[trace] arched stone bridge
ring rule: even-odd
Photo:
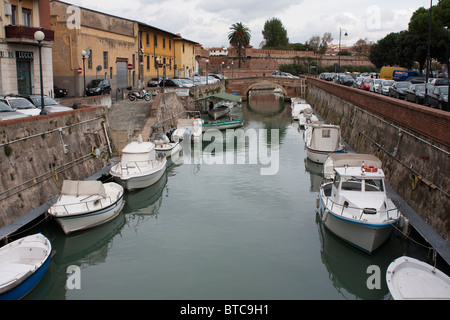
[[[226,80],[226,91],[230,93],[235,93],[242,97],[243,100],[246,100],[250,91],[258,89],[261,90],[265,89],[269,90],[278,88],[282,90],[287,100],[293,97],[304,97],[306,92],[306,80],[303,78],[298,79],[279,77],[265,76],[263,77],[230,78]]]

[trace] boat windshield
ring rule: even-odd
[[[341,190],[352,191],[356,191],[377,192],[384,191],[384,184],[382,179],[363,179],[356,177],[339,177],[341,178],[336,178],[334,182],[336,187],[339,185],[339,180],[342,180]]]

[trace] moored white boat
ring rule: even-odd
[[[401,213],[386,193],[383,169],[375,167],[345,167],[334,167],[335,175],[333,180],[324,182],[320,187],[318,202],[322,223],[333,233],[344,240],[370,254],[382,245],[388,238],[392,231],[392,226],[397,224],[402,217]]]
[[[308,108],[303,109],[301,113],[299,114],[298,118],[299,124],[300,126],[305,128],[315,122],[319,121],[318,117],[315,115],[311,107],[308,104]]]
[[[291,115],[293,120],[298,121],[299,121],[300,117],[300,115],[305,111],[303,110],[307,109],[312,107],[308,104],[306,102],[304,99],[296,98],[292,98],[291,101]]]
[[[336,125],[329,125],[325,124],[321,123],[314,123],[307,127],[305,134],[305,147],[307,152],[307,156],[311,161],[319,163],[325,163],[328,157],[332,153],[340,153],[345,152],[344,144],[342,142],[340,131],[340,127]]]
[[[99,181],[80,181],[64,180],[61,193],[56,202],[48,209],[48,213],[52,216],[61,227],[66,235],[74,232],[92,228],[107,222],[115,218],[121,211],[124,205],[124,198],[123,200],[124,188],[115,182],[103,183]]]
[[[126,146],[122,151],[120,162],[112,166],[109,173],[113,176],[114,180],[124,186],[127,190],[131,190],[141,188],[145,188],[157,182],[165,172],[167,160],[165,156],[163,155],[156,154],[155,145],[151,142],[142,142],[142,138],[137,141],[133,141]]]
[[[213,120],[216,120],[230,113],[230,109],[228,106],[224,105],[219,105],[217,106],[216,106],[210,110],[208,110],[208,113]]]
[[[438,269],[426,263],[410,257],[403,256],[396,259],[388,266],[386,274],[386,281],[391,297],[395,300],[450,300],[450,277]]]
[[[202,132],[204,132],[208,130],[209,129],[215,129],[222,130],[235,128],[242,127],[245,121],[241,120],[225,120],[223,121],[213,121],[207,122],[202,124]]]
[[[50,242],[46,237],[41,234],[35,234],[14,241],[0,248],[0,300],[17,300],[22,298],[36,286],[45,274],[51,259],[51,255],[52,247]]]
[[[190,119],[179,119],[177,124],[177,128],[172,134],[172,141],[177,142],[185,139],[189,139],[192,141],[200,141],[202,134],[202,126],[204,121],[200,118],[192,118]]]
[[[180,143],[178,142],[173,142],[168,138],[166,134],[159,134],[155,136],[157,137],[151,142],[153,142],[155,146],[155,150],[157,154],[161,153],[165,155],[167,158],[172,156],[170,155],[175,154],[180,151],[181,147]]]

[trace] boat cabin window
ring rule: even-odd
[[[366,179],[365,182],[365,191],[369,192],[374,191],[381,192],[379,191],[384,191],[384,187],[383,180],[379,179]]]
[[[331,134],[330,135],[331,130],[329,129],[322,129],[322,138],[330,138]]]
[[[362,180],[355,177],[342,177],[342,183],[341,190],[354,191],[361,191],[362,181]]]

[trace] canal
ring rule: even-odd
[[[307,160],[304,148],[303,131],[291,119],[290,104],[269,92],[253,94],[248,101],[233,109],[232,113],[236,118],[242,116],[245,122],[243,130],[249,138],[245,145],[226,143],[228,137],[216,135],[214,142],[205,140],[201,146],[203,152],[198,153],[192,148],[190,157],[185,154],[169,166],[166,173],[156,185],[127,193],[125,209],[115,220],[96,228],[69,236],[65,236],[55,221],[49,221],[34,228],[28,233],[41,232],[51,240],[55,253],[45,277],[25,299],[63,300],[94,299],[173,300],[231,300],[388,299],[389,295],[385,280],[385,272],[390,262],[399,256],[408,255],[426,261],[430,254],[428,249],[394,232],[386,244],[370,256],[344,243],[322,227],[316,208],[316,198],[321,180],[322,167]],[[258,148],[252,150],[254,141],[250,142],[256,136]]]

